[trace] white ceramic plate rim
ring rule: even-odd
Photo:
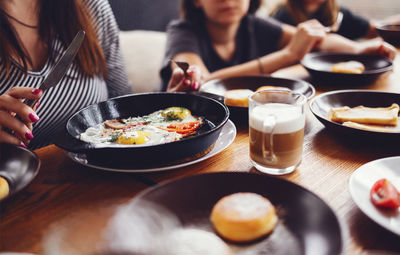
[[[388,211],[379,209],[372,204],[369,197],[370,189],[377,180],[384,178],[388,179],[399,191],[400,189],[400,168],[398,167],[400,164],[400,156],[391,157],[375,160],[367,163],[358,168],[351,176],[349,182],[349,187],[350,193],[354,201],[363,213],[367,215],[371,219],[384,228],[400,236],[400,208],[396,211]]]
[[[225,149],[232,144],[236,136],[237,132],[236,128],[233,122],[228,119],[227,123],[223,126],[219,136],[212,150],[207,154],[197,159],[179,164],[175,165],[171,165],[163,167],[151,168],[140,168],[136,169],[134,168],[129,169],[109,168],[97,165],[89,164],[82,156],[82,154],[73,153],[71,152],[67,152],[68,157],[72,159],[73,161],[85,166],[98,169],[107,171],[122,172],[132,172],[136,173],[165,171],[187,166],[200,162],[209,158],[219,153]]]

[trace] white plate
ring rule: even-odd
[[[79,154],[68,152],[67,155],[74,161],[85,166],[86,166],[102,170],[110,171],[123,172],[133,172],[137,173],[144,172],[152,172],[165,171],[177,168],[183,167],[197,163],[209,158],[219,153],[229,146],[234,140],[236,136],[236,128],[234,124],[231,120],[228,120],[226,124],[223,126],[219,136],[212,150],[207,154],[197,159],[179,164],[175,165],[169,165],[164,167],[150,168],[137,168],[139,169],[133,168],[128,169],[116,168],[110,168],[104,167],[100,165],[92,164],[87,161],[85,154]]]
[[[352,198],[359,208],[370,218],[381,226],[398,235],[400,235],[400,208],[392,211],[380,209],[374,206],[370,199],[370,189],[377,180],[385,178],[391,182],[395,186],[397,190],[400,190],[400,156],[394,157],[384,158],[367,163],[358,168],[352,175],[349,182],[349,187]]]

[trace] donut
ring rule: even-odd
[[[268,199],[256,193],[241,192],[229,195],[222,198],[213,206],[210,219],[214,227],[218,234],[229,241],[238,242],[247,242],[255,240],[268,234],[274,229],[277,223],[278,219],[275,208]]]

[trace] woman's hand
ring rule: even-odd
[[[396,51],[395,47],[385,42],[380,38],[375,38],[377,39],[373,39],[365,41],[359,43],[358,50],[357,54],[367,54],[380,55],[389,59],[392,60],[394,59],[396,55]]]
[[[167,89],[168,92],[172,92],[189,91],[198,90],[200,87],[201,82],[202,84],[202,78],[200,68],[196,66],[190,66],[187,71],[187,75],[190,77],[186,78],[182,69],[178,68],[178,67],[174,69]]]
[[[313,48],[318,46],[326,35],[326,30],[324,26],[320,24],[317,20],[310,20],[305,22],[301,23],[297,26],[297,31],[292,38],[288,44],[285,48],[293,59],[297,61],[301,60],[306,54],[310,52]]]
[[[42,90],[29,88],[30,87],[14,87],[0,96],[0,142],[2,142],[24,146],[29,143],[29,141],[33,139],[32,130],[32,123],[37,122],[39,119],[34,110],[22,102],[22,99],[38,99],[43,95]],[[15,115],[19,115],[23,122],[16,118]],[[5,128],[9,130],[10,132],[6,132]]]

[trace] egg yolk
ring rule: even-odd
[[[150,140],[150,136],[151,137],[149,133],[141,131],[132,131],[134,132],[124,133],[122,134],[117,138],[116,143],[121,144],[130,144],[128,145],[135,144],[143,144]]]
[[[161,114],[162,116],[168,120],[172,120],[183,119],[187,116],[191,116],[191,112],[187,109],[182,107],[170,107],[165,109],[164,109]]]

